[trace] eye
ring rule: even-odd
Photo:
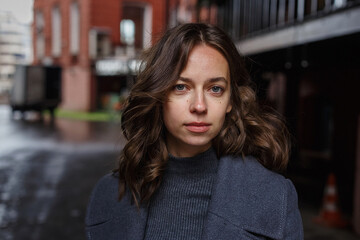
[[[178,84],[174,86],[174,89],[178,91],[184,91],[186,88],[184,84]]]
[[[211,91],[214,93],[221,93],[224,89],[222,87],[218,86],[213,86],[212,88],[211,86]]]

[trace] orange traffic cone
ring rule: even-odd
[[[323,204],[322,208],[318,217],[317,216],[314,220],[316,223],[330,227],[341,228],[346,227],[348,224],[346,220],[344,220],[340,211],[338,208],[338,198],[336,184],[335,176],[332,172],[328,177],[327,184],[324,191]]]

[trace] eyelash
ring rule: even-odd
[[[177,84],[174,86],[174,90],[178,91],[182,91],[186,90],[186,88],[185,84]],[[178,90],[178,87],[182,87],[184,88],[180,90],[179,88]]]
[[[215,85],[216,86],[212,86],[209,88],[209,92],[210,91],[214,94],[220,95],[226,90],[223,87]],[[184,84],[176,84],[173,89],[175,90],[173,91],[183,92],[187,90],[187,86]],[[214,91],[214,88],[218,90],[218,92]]]
[[[224,88],[219,86],[213,86],[209,89],[212,90],[213,93],[220,94],[224,92]],[[215,87],[216,88],[220,91],[219,92],[213,91]]]

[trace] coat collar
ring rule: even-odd
[[[136,206],[132,205],[134,207],[127,211],[127,220],[128,218],[126,233],[126,238],[123,239],[143,240],[144,238],[147,221],[148,211],[148,207],[144,206],[139,209],[136,208]]]
[[[241,158],[224,157],[220,159],[218,173],[214,185],[206,222],[204,228],[204,234],[203,239],[208,239],[207,235],[221,223],[230,223],[233,227],[231,231],[237,232],[245,231],[277,239],[282,237],[282,229],[285,223],[285,217],[286,199],[285,192],[280,189],[282,185],[278,184],[274,180],[282,177],[266,169],[253,158],[248,158],[245,160]],[[126,239],[143,240],[146,228],[148,212],[148,207],[141,207],[139,211],[133,204],[131,207],[127,209]]]
[[[282,230],[285,226],[286,192],[282,188],[283,184],[278,183],[284,179],[281,175],[276,174],[265,168],[253,157],[248,157],[245,159],[237,157],[225,157],[220,160],[217,178],[214,187],[209,207],[207,220],[204,231],[207,232],[211,231],[214,216],[219,221],[230,223],[238,231],[244,231],[276,239],[282,238]]]
[[[286,190],[282,189],[284,178],[266,169],[253,158],[242,159],[238,158],[225,157],[220,159],[219,164],[218,173],[214,184],[207,217],[203,232],[203,239],[234,239],[234,236],[244,236],[250,232],[256,235],[265,236],[276,239],[282,239],[282,230],[285,226],[285,214],[287,201]],[[138,208],[131,202],[131,194],[125,194],[124,198],[119,202],[117,200],[117,186],[118,178],[111,176],[107,176],[96,186],[94,195],[91,199],[89,211],[87,215],[87,231],[89,239],[102,239],[102,236],[113,236],[108,239],[129,239],[140,240],[144,239],[148,215],[148,206]],[[213,234],[219,234],[217,238]],[[226,226],[227,229],[221,229]],[[228,234],[226,238],[225,233]]]

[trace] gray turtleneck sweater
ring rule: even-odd
[[[185,158],[181,158],[169,156],[168,166],[165,172],[161,186],[153,196],[150,205],[145,235],[145,239],[153,240],[174,239],[172,240],[183,239],[200,239],[204,225],[211,196],[213,183],[217,172],[218,160],[213,149],[211,147],[209,150],[193,157]]]

